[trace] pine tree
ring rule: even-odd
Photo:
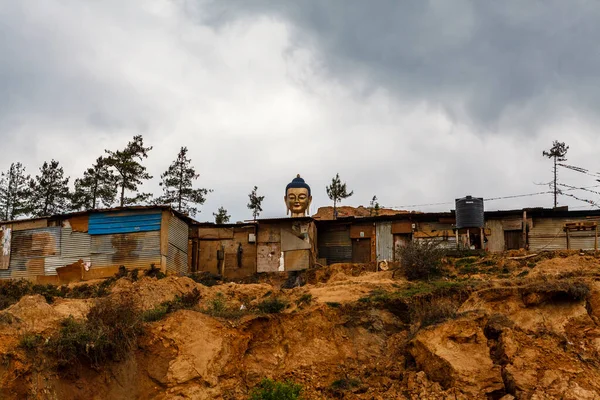
[[[227,210],[223,207],[222,206],[218,209],[218,213],[213,213],[213,216],[215,216],[215,223],[218,224],[224,224],[229,222],[230,220],[230,215],[227,214]]]
[[[87,210],[96,209],[101,204],[105,207],[111,207],[115,200],[117,193],[117,181],[112,170],[110,169],[106,158],[100,156],[93,165],[84,172],[83,178],[76,179],[74,184],[75,190],[72,196],[72,208],[75,210]]]
[[[557,186],[557,163],[559,162],[566,161],[565,156],[569,148],[564,142],[559,142],[554,139],[552,147],[547,151],[545,149],[542,153],[545,157],[553,159],[553,174],[554,176],[552,188],[554,193],[554,207],[557,207],[557,195],[561,193]]]
[[[342,183],[338,173],[332,180],[331,185],[326,187],[326,190],[329,198],[334,201],[334,210],[333,214],[335,220],[337,217],[337,203],[344,199],[349,197],[353,195],[353,191],[347,193],[346,183]]]
[[[264,196],[258,196],[257,193],[257,186],[254,186],[254,187],[252,191],[249,195],[250,202],[246,206],[251,210],[252,210],[253,219],[256,220],[262,210],[261,205],[262,201],[264,200]]]
[[[163,188],[163,195],[158,199],[158,203],[163,204],[169,204],[175,209],[185,214],[194,216],[199,210],[193,204],[203,205],[206,200],[206,196],[211,190],[203,188],[193,189],[192,181],[198,179],[199,175],[191,164],[191,160],[187,158],[187,153],[188,149],[182,146],[176,159],[161,176],[162,181],[160,184]]]
[[[372,200],[371,200],[369,209],[370,213],[370,216],[377,216],[379,215],[380,207],[379,203],[377,201],[377,197],[375,196],[373,196]]]
[[[36,175],[35,179],[30,179],[29,184],[29,195],[26,208],[29,213],[36,217],[53,215],[62,213],[67,211],[70,194],[68,186],[69,177],[64,178],[64,172],[58,161],[52,160],[49,163],[45,161],[40,170],[40,175]]]
[[[117,184],[120,188],[119,203],[120,207],[147,202],[153,195],[149,193],[137,193],[138,189],[138,185],[142,184],[144,180],[148,180],[153,177],[146,172],[146,168],[140,162],[147,157],[148,152],[152,150],[152,146],[148,147],[144,147],[142,135],[136,135],[131,142],[128,143],[124,150],[113,151],[105,150],[108,155],[106,163],[117,171],[116,180]],[[130,197],[125,196],[126,190],[133,192],[136,196]]]
[[[28,183],[30,176],[25,174],[25,168],[20,162],[12,163],[7,171],[0,174],[0,220],[12,220],[22,215],[26,214],[25,204],[28,193]]]

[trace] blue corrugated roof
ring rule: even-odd
[[[89,215],[88,232],[91,235],[96,235],[122,233],[144,232],[161,230],[161,213],[136,214],[124,215],[121,213],[94,213]]]

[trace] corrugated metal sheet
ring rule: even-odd
[[[76,257],[46,257],[44,260],[44,275],[57,275],[56,268],[62,267],[73,264],[81,260],[89,265],[91,263],[91,259],[90,254],[86,256]]]
[[[61,232],[61,227],[51,227],[12,232],[11,255],[10,263],[8,272],[11,278],[30,278],[39,275],[44,275],[45,257],[56,256],[60,256]]]
[[[172,244],[170,242],[168,247],[167,264],[167,270],[175,272],[181,275],[188,273],[187,253],[182,251]]]
[[[446,237],[440,236],[440,237],[418,238],[414,239],[415,241],[426,242],[432,241],[437,242],[439,247],[445,249],[449,249],[453,250],[457,248],[456,240],[456,236],[452,236]]]
[[[61,227],[52,227],[48,228],[44,228],[12,232],[11,259],[16,261],[22,259],[27,259],[40,257],[60,255],[61,231]]]
[[[562,250],[567,248],[566,238],[566,234],[564,231],[564,225],[567,220],[565,219],[552,219],[546,218],[542,219],[534,218],[533,227],[528,234],[529,248],[531,251],[554,250]]]
[[[87,257],[89,258],[91,250],[91,236],[86,233],[73,231],[71,228],[62,228],[61,237],[61,257],[66,258]]]
[[[45,257],[44,264],[44,275],[56,275],[56,268],[63,267],[75,263],[80,260],[87,264],[91,264],[91,236],[86,233],[78,232],[74,232],[70,227],[63,227],[61,230],[61,238],[60,255]]]
[[[329,264],[343,262],[352,262],[352,244],[350,236],[350,229],[341,229],[339,230],[332,230],[323,232],[318,235],[318,252],[320,258],[325,258]]]
[[[188,271],[187,255],[188,243],[188,225],[172,214],[169,224],[169,241],[167,257],[167,270],[175,272],[179,274],[186,274]]]
[[[175,216],[171,216],[169,226],[169,243],[172,244],[180,250],[185,252],[187,255],[188,241],[188,225],[184,222]]]
[[[394,259],[394,242],[392,232],[392,222],[377,222],[376,225],[376,247],[377,261],[381,261],[386,260],[390,261]]]
[[[152,231],[150,232],[142,232],[122,234],[102,235],[96,235],[91,237],[91,268],[114,266],[124,266],[128,268],[148,268],[151,264],[160,265],[161,258],[160,247],[160,231]]]
[[[98,235],[124,233],[145,232],[160,230],[162,214],[154,212],[145,213],[135,212],[130,212],[126,213],[98,213],[90,214],[88,225],[88,233],[91,235]]]

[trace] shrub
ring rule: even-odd
[[[208,306],[202,309],[201,308],[201,312],[214,317],[232,319],[236,319],[241,317],[247,313],[247,309],[242,309],[235,307],[229,306],[226,301],[222,293],[218,293],[216,297],[207,302]]]
[[[410,309],[411,322],[419,324],[420,328],[424,328],[431,325],[437,324],[456,317],[459,305],[450,299],[439,298],[437,299],[424,299],[411,304]]]
[[[213,274],[209,272],[203,271],[205,272],[196,272],[188,275],[190,278],[196,282],[208,287],[211,287],[222,283],[223,279],[220,275]]]
[[[201,299],[201,295],[198,289],[194,288],[191,292],[176,296],[173,300],[164,302],[154,308],[141,313],[141,319],[145,322],[152,322],[157,321],[163,318],[168,314],[183,309],[190,309],[196,307]]]
[[[257,305],[257,307],[260,312],[270,314],[279,313],[285,309],[289,305],[286,301],[275,298],[270,298],[264,300]]]
[[[27,332],[20,337],[19,346],[27,351],[31,351],[35,350],[42,344],[44,340],[42,336],[38,334]]]
[[[301,399],[302,386],[291,381],[287,380],[283,382],[280,382],[265,378],[251,392],[249,400],[297,400]]]
[[[162,279],[166,277],[166,275],[162,272],[160,268],[156,267],[156,265],[151,263],[151,267],[144,272],[145,276],[149,277],[153,277],[157,279]]]
[[[138,336],[142,333],[142,322],[139,311],[131,297],[127,296],[122,296],[117,298],[107,298],[98,300],[95,305],[91,307],[87,315],[87,319],[83,321],[77,321],[72,316],[62,321],[60,330],[50,338],[48,345],[50,353],[56,358],[58,368],[66,368],[75,366],[84,363],[96,368],[110,361],[121,361],[137,343]]]
[[[330,386],[330,388],[337,392],[341,391],[348,390],[358,387],[361,385],[361,381],[357,379],[349,378],[345,377],[347,378],[343,378],[335,380]]]
[[[444,254],[444,249],[440,248],[437,242],[433,241],[411,241],[397,251],[401,262],[402,269],[409,280],[427,280],[433,277],[441,275],[441,261]]]
[[[333,308],[337,308],[341,307],[341,303],[337,302],[326,302],[326,306],[327,304],[328,306]]]
[[[144,322],[154,322],[162,319],[168,314],[169,310],[168,306],[162,304],[152,309],[147,310],[142,313],[141,317]]]
[[[295,301],[296,305],[300,307],[304,305],[308,305],[311,304],[312,300],[313,299],[312,294],[308,293],[306,294],[304,294],[301,296]]]

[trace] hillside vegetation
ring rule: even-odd
[[[235,284],[205,273],[184,277],[159,277],[124,271],[113,279],[64,287],[38,286],[22,282],[0,282],[0,398],[5,399],[389,399],[600,399],[600,257],[576,252],[556,252],[524,258],[522,253],[444,258],[438,272],[424,279],[408,281],[403,271],[375,272],[372,265],[342,264],[306,271],[298,276],[262,275]]]

